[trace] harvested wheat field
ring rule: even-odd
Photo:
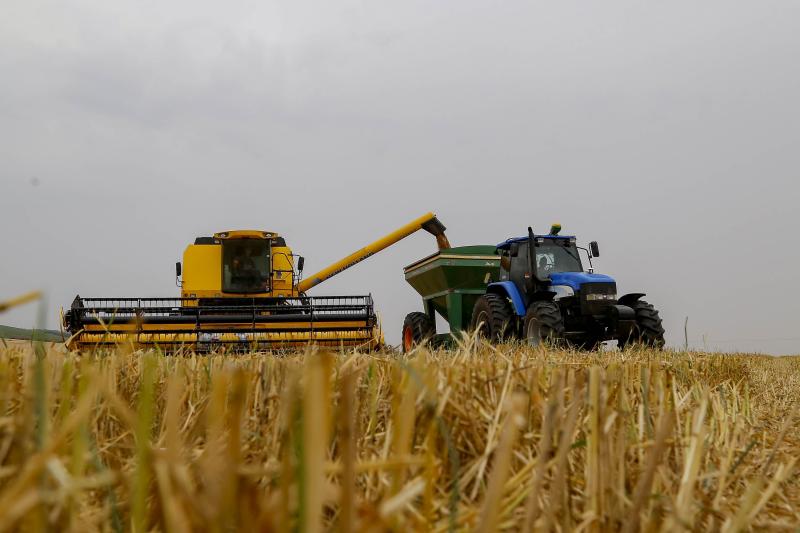
[[[390,354],[333,353],[164,356],[121,349],[105,354],[69,354],[52,346],[35,351],[28,342],[0,347],[0,530],[153,531],[320,531],[579,530],[602,531],[794,530],[800,523],[797,403],[800,386],[800,358],[646,351],[588,353],[526,349],[518,346],[465,346],[454,352],[419,351],[407,357]]]

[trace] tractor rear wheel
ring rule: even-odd
[[[563,318],[560,310],[557,304],[551,301],[535,301],[529,307],[525,315],[523,332],[524,338],[529,345],[534,346],[538,346],[544,343],[554,344],[559,343],[563,340],[564,330]]]
[[[620,338],[618,342],[619,348],[622,349],[628,345],[637,343],[649,347],[660,349],[664,348],[665,342],[664,335],[665,331],[662,325],[662,320],[653,305],[643,300],[638,300],[632,305],[635,315],[635,326],[629,337],[625,339]]]
[[[412,312],[407,315],[404,320],[402,335],[402,347],[403,353],[409,353],[416,345],[427,344],[436,334],[435,323],[426,313],[418,312]]]
[[[494,342],[506,340],[510,337],[513,332],[512,324],[513,324],[514,313],[507,299],[497,294],[487,293],[478,298],[473,309],[471,321],[471,327],[472,331],[477,331],[479,336]]]

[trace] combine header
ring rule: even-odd
[[[221,348],[244,349],[290,348],[312,342],[324,346],[357,346],[374,349],[382,345],[383,340],[371,295],[315,297],[306,295],[306,291],[423,228],[435,236],[440,249],[449,248],[444,227],[433,213],[428,213],[313,275],[301,280],[305,258],[294,254],[280,235],[274,232],[246,230],[219,232],[210,237],[199,237],[184,250],[183,263],[176,263],[176,279],[181,289],[181,296],[176,298],[76,298],[64,316],[64,326],[71,336],[67,346],[72,350],[131,342],[140,347],[156,346],[168,352],[185,346],[202,352]]]

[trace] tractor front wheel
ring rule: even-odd
[[[508,339],[513,332],[512,327],[514,315],[513,311],[507,299],[497,294],[487,293],[478,298],[473,309],[471,324],[472,331],[477,331],[479,336],[494,342],[499,342]]]
[[[407,315],[404,320],[402,335],[402,345],[403,353],[409,353],[415,346],[427,343],[436,335],[435,323],[426,313],[418,312],[412,312]]]
[[[620,338],[618,342],[619,348],[622,349],[626,346],[632,344],[639,344],[657,349],[661,349],[665,346],[664,330],[661,319],[658,312],[653,305],[643,300],[638,300],[632,305],[635,315],[635,326],[629,337],[624,339]]]
[[[524,338],[530,346],[539,346],[545,343],[555,344],[559,342],[563,339],[564,331],[563,319],[559,308],[557,304],[551,301],[535,301],[529,306],[524,319],[524,326],[523,330]]]

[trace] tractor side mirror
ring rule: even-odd
[[[590,241],[590,246],[591,252],[593,257],[599,257],[599,247],[597,242],[596,241],[592,241],[591,243]]]
[[[511,243],[509,251],[511,257],[517,257],[519,252],[519,243]]]
[[[176,277],[180,277],[182,272],[181,262],[176,262],[175,268],[176,272]]]
[[[303,256],[299,256],[298,258],[297,265],[298,272],[302,272],[304,268],[304,258]]]

